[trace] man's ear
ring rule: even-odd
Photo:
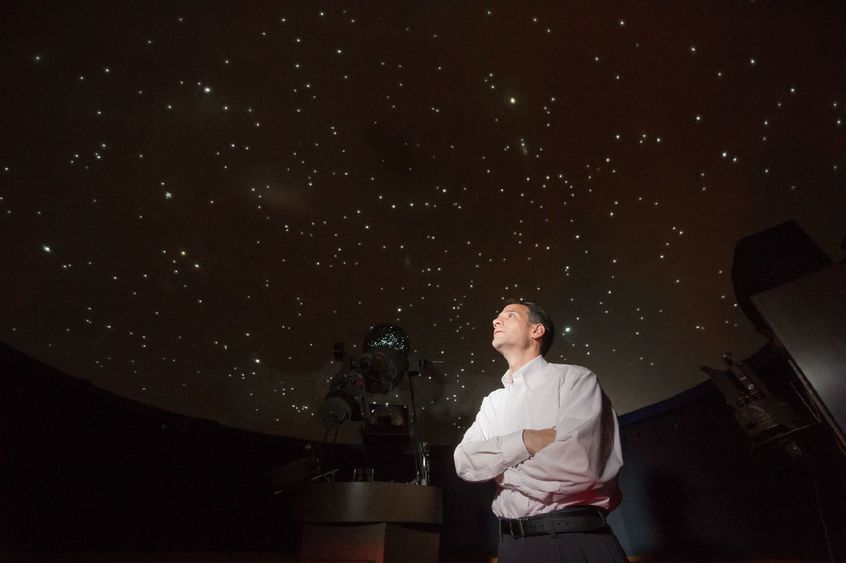
[[[542,324],[536,324],[533,329],[531,335],[534,338],[538,338],[538,339],[542,338],[545,333],[545,326]]]

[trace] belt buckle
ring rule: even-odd
[[[529,518],[525,518],[502,519],[502,524],[501,528],[503,532],[516,538],[525,537],[530,534],[525,526],[528,522]]]
[[[525,537],[525,531],[523,525],[523,518],[518,518],[516,519],[512,519],[509,523],[509,527],[512,537]],[[514,526],[516,522],[517,532],[519,535],[515,534]]]

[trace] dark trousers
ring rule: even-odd
[[[606,528],[595,532],[575,533],[560,533],[553,536],[547,534],[518,538],[507,535],[501,535],[498,558],[498,563],[626,563],[628,560],[616,537],[610,529]]]

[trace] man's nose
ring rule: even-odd
[[[498,317],[494,319],[493,319],[492,323],[494,327],[496,327],[502,324],[502,320]]]

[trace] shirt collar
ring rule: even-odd
[[[543,356],[539,355],[512,373],[512,379],[514,384],[524,384],[528,387],[531,388],[538,378],[548,363]],[[511,386],[509,382],[510,369],[506,371],[501,380],[504,387],[507,388]]]

